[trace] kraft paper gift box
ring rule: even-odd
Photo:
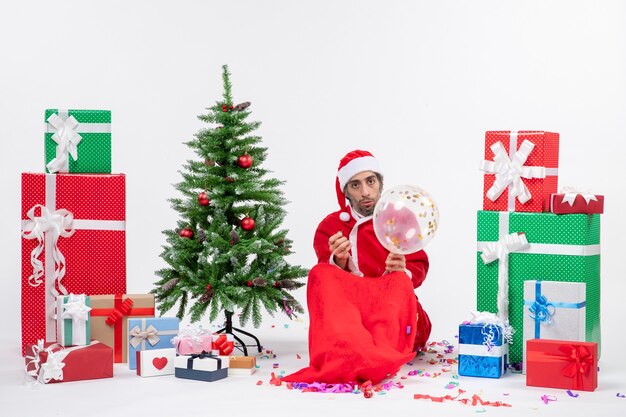
[[[22,279],[21,292],[22,348],[39,340],[56,341],[56,320],[54,316],[56,297],[71,293],[92,295],[126,293],[125,182],[125,175],[51,174],[22,173],[22,207],[21,211],[22,227]]]
[[[46,109],[45,114],[45,151],[46,173],[111,173],[111,112],[107,110],[84,110]]]
[[[45,343],[42,338],[37,344],[27,345],[25,361],[27,374],[33,377],[40,383],[48,383],[65,382],[113,377],[113,361],[112,348],[96,340],[92,340],[90,345],[65,348],[57,344]]]
[[[485,142],[484,159],[479,168],[484,171],[483,210],[496,211],[546,212],[550,210],[550,202],[551,194],[557,192],[558,182],[559,134],[541,131],[487,131],[485,135]]]
[[[68,296],[59,296],[57,299],[57,343],[62,346],[83,345],[90,345],[90,302],[89,298],[83,294],[77,295],[71,294]]]
[[[585,341],[586,321],[586,283],[580,283],[545,281],[524,281],[523,345],[524,351],[523,372],[526,373],[526,341],[530,339],[547,339],[560,340]]]
[[[477,292],[477,309],[495,313],[505,305],[499,306],[498,291],[501,284],[508,287],[501,292],[507,295],[506,313],[510,325],[519,332],[523,330],[524,300],[524,281],[541,279],[564,282],[580,282],[586,284],[586,319],[585,340],[600,344],[600,215],[573,214],[564,216],[550,213],[527,213],[478,211]],[[523,349],[521,343],[513,343],[509,349],[509,359],[511,363],[522,363]],[[527,245],[519,244],[518,240],[525,240]]]
[[[136,351],[170,348],[172,345],[172,339],[179,333],[179,318],[161,317],[159,318],[143,318],[139,319],[129,318],[128,321],[127,338],[128,350],[128,363],[131,370],[136,369],[137,364],[136,359]]]
[[[504,332],[502,327],[496,324],[490,323],[469,323],[464,323],[459,326],[458,367],[458,374],[464,376],[494,378],[499,378],[506,373],[508,362],[508,345],[504,338]]]
[[[217,350],[213,352],[187,356],[177,356],[175,360],[175,377],[179,378],[196,380],[208,382],[213,382],[228,377],[229,361],[224,358],[219,356]]]
[[[252,375],[256,370],[256,357],[252,356],[229,356],[228,358],[229,362],[228,375]]]
[[[113,347],[114,358],[114,362],[119,363],[128,361],[128,318],[143,318],[154,317],[155,313],[155,302],[153,294],[118,294],[114,295],[107,295],[91,296],[91,336]]]
[[[540,339],[532,339],[527,341],[527,359],[526,386],[532,386],[572,390],[593,391],[597,388],[598,380],[598,347],[596,343]]]
[[[164,348],[166,349],[144,350],[139,350],[135,352],[136,360],[136,371],[138,376],[146,377],[170,375],[174,375],[175,366],[176,350],[173,348]]]
[[[556,194],[552,194],[551,199],[551,212],[557,214],[602,214],[604,207],[604,196],[589,193],[575,192],[576,191]]]

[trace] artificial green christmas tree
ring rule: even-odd
[[[262,322],[262,306],[270,315],[280,310],[289,316],[303,312],[302,305],[288,292],[304,285],[300,280],[309,271],[299,266],[291,266],[284,258],[290,254],[291,242],[287,237],[288,230],[279,228],[285,216],[285,200],[279,187],[284,182],[267,177],[268,171],[261,167],[268,149],[259,146],[262,138],[253,134],[261,122],[248,122],[250,102],[233,105],[229,69],[223,66],[224,98],[208,109],[208,113],[198,117],[210,126],[199,131],[187,145],[194,149],[200,160],[189,160],[181,171],[182,181],[175,186],[183,197],[169,200],[180,216],[177,230],[165,230],[166,240],[161,256],[169,266],[156,272],[160,278],[153,291],[160,311],[165,312],[178,305],[177,316],[182,319],[188,310],[192,322],[198,321],[208,310],[211,322],[224,310],[229,321],[236,309],[241,309],[240,322],[243,326],[251,319],[256,328]]]

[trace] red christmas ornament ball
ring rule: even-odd
[[[275,288],[279,288],[280,286],[280,282],[276,281],[273,285]]]
[[[209,205],[210,203],[210,201],[207,194],[205,192],[201,192],[198,196],[198,201],[200,205],[205,206]]]
[[[194,237],[194,232],[189,228],[184,228],[179,232],[179,236],[184,238],[188,238],[190,239]]]
[[[248,287],[252,287],[253,286],[253,282],[250,280],[248,280],[246,284]]]
[[[255,227],[255,222],[253,218],[246,216],[241,220],[240,224],[242,229],[246,231],[250,231],[254,229]]]
[[[253,163],[253,157],[249,155],[246,152],[246,154],[239,156],[237,164],[242,168],[246,169],[251,167]]]
[[[207,284],[205,289],[206,291],[211,290],[212,287],[211,284]]]

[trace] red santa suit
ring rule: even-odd
[[[311,269],[307,287],[307,301],[310,317],[309,344],[310,366],[285,377],[283,381],[338,383],[371,381],[377,383],[397,372],[400,367],[414,357],[415,349],[424,346],[430,334],[431,322],[414,295],[414,289],[422,284],[428,270],[428,259],[424,251],[406,255],[406,271],[386,273],[385,262],[389,253],[379,242],[375,235],[371,216],[361,216],[345,205],[345,198],[341,190],[346,181],[341,181],[337,175],[338,200],[342,209],[327,216],[319,225],[314,237],[314,247],[319,263]],[[329,247],[329,237],[340,231],[350,240],[352,246],[346,271],[335,265]],[[368,170],[380,172],[377,164],[367,151],[352,151],[341,162],[350,157],[360,163],[345,175],[348,179],[357,173]]]

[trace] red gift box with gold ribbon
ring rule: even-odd
[[[128,343],[127,339],[128,331],[128,318],[149,318],[155,316],[155,302],[153,294],[117,294],[115,295],[99,295],[90,297],[92,311],[91,309],[90,313],[91,317],[90,324],[91,337],[97,339],[113,348],[114,356],[114,362],[119,363],[128,362]]]
[[[597,388],[598,378],[597,366],[598,362],[598,348],[597,343],[560,340],[532,339],[527,341],[526,385],[532,386],[587,391],[593,391]]]
[[[125,176],[121,174],[110,175],[74,174],[50,174],[22,173],[22,257],[21,311],[22,325],[22,353],[27,344],[33,344],[42,339],[48,342],[56,341],[55,301],[57,296],[71,293],[93,295],[119,293],[126,293],[125,185]]]
[[[483,210],[492,211],[538,212],[549,212],[551,194],[557,192],[558,182],[559,133],[539,131],[487,131],[485,135],[485,146],[484,159],[479,166],[484,173]]]

